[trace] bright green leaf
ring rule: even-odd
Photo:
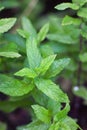
[[[69,2],[65,3],[62,3],[56,6],[55,8],[59,10],[64,10],[68,8],[70,8],[74,10],[78,10],[79,8],[79,6],[73,3],[67,3]]]
[[[37,68],[36,69],[37,73],[41,73],[39,74],[44,75],[45,73],[49,68],[53,62],[56,56],[57,55],[51,55],[43,59],[42,60],[40,66]]]
[[[26,31],[21,29],[17,29],[18,34],[24,38],[28,38],[29,36],[29,35]]]
[[[51,115],[49,111],[43,107],[38,105],[32,105],[32,107],[37,118],[43,122],[46,123],[50,123],[51,121]]]
[[[49,126],[48,124],[45,124],[40,121],[36,120],[38,121],[34,121],[28,125],[19,127],[17,130],[48,130]]]
[[[0,7],[0,10],[1,12],[4,8],[5,7]]]
[[[73,18],[67,15],[63,18],[62,25],[70,25],[71,24],[76,25],[80,25],[81,24],[81,20],[77,18]]]
[[[34,87],[33,84],[26,84],[23,82],[18,80],[4,75],[0,75],[0,92],[1,92],[10,96],[21,96],[26,94],[30,92],[30,90],[31,92]]]
[[[86,18],[87,20],[87,14],[86,16],[87,12],[87,8],[81,8],[77,13],[78,16],[84,18]]]
[[[80,6],[82,6],[87,3],[87,0],[72,0],[72,2]]]
[[[40,65],[41,61],[41,55],[37,46],[37,40],[34,38],[30,37],[29,39],[28,37],[26,44],[27,56],[30,67],[31,68],[33,69],[38,67]]]
[[[0,33],[2,33],[6,32],[15,24],[16,20],[16,18],[3,18],[5,19],[0,19]]]
[[[15,73],[16,76],[25,76],[30,78],[34,78],[38,75],[31,69],[27,68],[24,68]]]
[[[0,56],[11,58],[19,58],[21,55],[19,53],[10,51],[8,52],[0,52]]]
[[[65,118],[70,110],[70,105],[67,103],[65,107],[64,106],[63,110],[59,111],[56,115],[55,114],[54,121],[58,121]]]
[[[39,78],[35,80],[36,87],[46,95],[52,99],[58,102],[69,102],[69,100],[66,94],[62,92],[63,91],[59,88],[60,87],[55,84],[50,80],[41,79],[41,77],[39,80]]]
[[[60,73],[70,62],[70,59],[68,58],[62,58],[64,59],[55,60],[49,69],[46,74],[46,77],[49,78],[53,77]]]
[[[49,28],[49,24],[48,23],[44,25],[39,32],[37,36],[37,39],[38,43],[42,42],[45,38],[47,33],[48,33]]]

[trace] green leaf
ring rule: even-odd
[[[41,55],[37,46],[37,40],[34,38],[30,37],[29,39],[28,37],[26,44],[27,56],[30,67],[31,68],[33,69],[39,67],[39,66],[41,62]]]
[[[72,25],[70,24],[76,25],[80,25],[82,21],[81,20],[77,18],[73,18],[67,15],[63,18],[62,25]]]
[[[39,79],[38,77],[35,81],[36,87],[46,95],[52,99],[58,102],[66,102],[64,103],[69,102],[69,100],[66,94],[62,92],[63,91],[59,88],[60,87],[55,84],[50,80],[40,79],[42,78]]]
[[[87,62],[87,52],[82,53],[84,54],[79,54],[79,57],[80,61],[84,63],[85,62]]]
[[[48,78],[54,77],[62,71],[70,62],[70,58],[62,58],[64,59],[55,60],[47,72],[45,76]]]
[[[72,2],[80,6],[82,6],[87,3],[87,0],[78,0],[80,1],[76,0],[72,0]]]
[[[38,43],[42,42],[45,38],[47,33],[48,33],[49,28],[49,24],[48,23],[44,25],[40,30],[37,36],[37,39]]]
[[[24,17],[22,19],[22,26],[24,30],[28,35],[28,36],[32,36],[35,37],[36,35],[36,31],[33,26],[31,22],[28,18]]]
[[[25,83],[14,78],[9,77],[5,75],[0,75],[0,92],[1,92],[10,96],[21,96],[26,94],[30,92],[30,90],[31,92],[34,87],[33,84],[25,84]]]
[[[25,76],[29,78],[34,78],[38,75],[31,69],[27,68],[24,68],[15,73],[16,76],[23,76],[21,77]]]
[[[37,74],[38,73],[42,75],[44,75],[49,68],[53,62],[56,56],[57,55],[51,55],[43,59],[42,60],[40,65],[37,69],[36,67]]]
[[[87,100],[87,89],[84,87],[80,87],[80,88],[77,86],[76,85],[73,89],[73,93],[77,96],[78,96],[84,99],[85,100]]]
[[[56,6],[55,8],[59,10],[64,10],[68,8],[70,8],[74,10],[78,10],[79,8],[79,6],[78,5],[73,3],[67,3],[69,2],[65,3],[62,3]]]
[[[64,119],[67,115],[70,110],[70,105],[67,103],[65,107],[64,106],[63,110],[59,111],[54,117],[54,121],[56,122],[57,121],[61,121],[61,119]]]
[[[42,56],[42,57],[46,57],[50,55],[53,55],[54,53],[54,52],[51,46],[49,45],[51,44],[47,45],[49,44],[45,44],[41,46],[40,49]]]
[[[76,44],[77,43],[77,39],[73,40],[75,39],[73,38],[68,34],[62,33],[56,33],[52,34],[48,34],[47,37],[49,40],[63,43],[64,44]]]
[[[34,121],[28,125],[24,126],[18,128],[17,130],[48,130],[49,126],[48,124],[45,124],[40,121],[36,120],[38,121]]]
[[[87,12],[87,8],[81,8],[77,13],[78,16],[84,18],[86,18],[87,20],[87,14],[86,16]]]
[[[0,52],[0,56],[6,57],[9,58],[19,58],[21,55],[19,53],[10,51],[8,52]]]
[[[37,118],[43,122],[46,123],[50,123],[51,121],[51,115],[49,111],[43,107],[38,105],[32,105],[32,107]]]
[[[18,34],[24,38],[28,38],[29,36],[29,35],[26,31],[21,29],[17,29]]]
[[[2,33],[6,32],[15,24],[16,20],[16,18],[3,18],[5,19],[0,19],[0,33]]]

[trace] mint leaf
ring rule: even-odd
[[[37,105],[32,105],[32,107],[37,118],[43,122],[46,123],[50,123],[51,121],[51,114],[48,110],[41,106]]]
[[[84,7],[84,8],[79,9],[77,13],[78,16],[84,18],[86,18],[87,20],[87,14],[86,16],[87,12],[87,8]]]
[[[1,92],[10,96],[20,96],[24,95],[28,93],[34,88],[33,84],[26,84],[18,80],[4,75],[0,75],[0,92]]]
[[[56,6],[55,8],[59,10],[64,10],[68,8],[70,8],[74,10],[78,10],[79,8],[79,6],[78,5],[73,3],[67,3],[69,2],[65,3],[62,3]]]
[[[25,126],[20,127],[16,130],[48,130],[49,126],[48,124],[45,124],[38,120],[37,120],[35,121],[34,121],[31,123]]]
[[[55,84],[50,80],[40,79],[42,78],[39,79],[38,77],[35,81],[36,87],[46,95],[52,99],[58,102],[65,102],[63,103],[69,102],[69,100],[66,94],[62,92],[63,91],[59,88],[60,87]]]
[[[49,68],[53,62],[56,56],[57,55],[51,55],[43,59],[42,60],[40,66],[37,68],[36,69],[37,73],[41,73],[39,74],[44,75],[45,73]]]
[[[10,51],[8,52],[0,52],[0,56],[6,57],[9,58],[19,58],[21,55],[19,53]]]
[[[6,32],[15,24],[16,20],[16,18],[3,18],[5,19],[0,19],[0,33],[2,33]]]
[[[44,25],[40,30],[37,36],[37,39],[38,43],[42,42],[45,38],[47,33],[48,33],[49,28],[49,24],[48,23]]]
[[[32,36],[35,37],[36,35],[36,31],[33,26],[31,22],[28,18],[24,17],[22,19],[22,26],[24,30],[28,35],[28,36]]]
[[[41,55],[37,46],[37,40],[35,38],[31,37],[29,39],[28,37],[26,44],[27,56],[30,68],[34,69],[35,68],[39,67],[39,66],[41,62]]]
[[[45,76],[48,78],[54,77],[60,73],[70,62],[70,58],[62,58],[64,59],[55,60],[47,72]]]
[[[73,18],[67,15],[63,18],[62,25],[72,25],[70,24],[76,25],[80,25],[82,21],[81,20],[77,18]]]
[[[15,73],[16,76],[25,76],[30,78],[34,78],[38,75],[31,69],[27,68],[24,68]]]

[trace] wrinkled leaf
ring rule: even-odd
[[[34,121],[28,125],[24,126],[18,128],[17,130],[48,130],[49,126],[48,124],[45,124],[40,121],[36,120],[38,121]]]
[[[49,69],[46,74],[46,77],[49,78],[53,77],[60,73],[70,62],[70,59],[68,58],[62,58],[64,59],[55,60]]]
[[[59,88],[60,87],[55,84],[50,80],[41,79],[41,77],[39,80],[39,78],[35,80],[36,87],[46,95],[52,99],[58,102],[69,102],[69,100],[66,94],[62,92],[63,91]]]
[[[41,42],[46,38],[46,34],[48,33],[49,28],[49,24],[48,23],[44,25],[40,30],[37,36],[37,40],[39,44]]]
[[[0,75],[0,92],[1,92],[10,96],[20,96],[24,95],[28,93],[34,88],[33,84],[26,84],[21,81],[18,80],[7,76],[5,75]]]
[[[39,74],[44,75],[45,73],[49,68],[53,62],[56,56],[57,55],[51,55],[43,59],[42,60],[40,65],[39,68],[36,68],[37,73],[41,73]]]
[[[34,38],[30,37],[30,39],[29,37],[26,43],[27,56],[30,68],[34,69],[35,68],[36,68],[40,65],[41,61],[41,55],[37,46],[37,40]]]
[[[27,68],[24,68],[15,73],[16,76],[25,76],[30,78],[34,78],[38,75],[31,69]]]
[[[32,107],[37,118],[43,122],[46,123],[50,123],[51,121],[51,114],[48,110],[41,106],[37,105],[32,105]]]
[[[2,33],[6,32],[15,24],[16,20],[16,18],[3,18],[5,19],[0,19],[0,33]]]

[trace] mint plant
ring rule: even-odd
[[[59,57],[67,56],[71,58],[71,61],[68,67],[67,68],[67,73],[62,75],[66,78],[69,77],[72,83],[73,89],[74,94],[81,97],[86,100],[87,90],[84,85],[86,81],[86,74],[87,68],[86,70],[87,60],[87,44],[86,46],[87,36],[86,32],[87,24],[86,26],[87,19],[86,15],[87,9],[86,10],[87,1],[85,0],[84,1],[82,0],[76,1],[78,0],[72,0],[71,4],[70,2],[62,3],[56,6],[55,8],[62,11],[69,8],[72,10],[73,10],[72,16],[67,13],[63,18],[58,18],[58,19],[51,22],[51,26],[52,24],[54,28],[50,27],[50,32],[47,37],[51,42],[51,43],[52,44],[48,43],[54,50],[59,56]],[[53,43],[52,43],[53,40],[55,42]],[[73,15],[74,13],[74,17]],[[61,55],[62,53],[62,56]]]
[[[70,107],[69,103],[70,103],[68,96],[62,91],[58,85],[54,83],[53,79],[69,64],[70,60],[70,58],[65,58],[59,59],[55,58],[57,57],[53,50],[48,51],[50,47],[48,46],[43,46],[40,44],[45,38],[48,32],[49,28],[49,24],[44,25],[38,33],[36,31],[32,24],[28,19],[24,17],[22,20],[22,25],[23,29],[19,29],[18,32],[24,39],[25,37],[26,44],[26,48],[25,46],[26,52],[25,51],[26,56],[25,61],[23,64],[25,64],[23,68],[16,72],[15,73],[13,77],[4,74],[0,74],[0,92],[10,96],[9,100],[0,102],[1,106],[0,110],[1,109],[6,112],[8,112],[12,111],[16,108],[19,107],[23,107],[30,110],[31,111],[32,121],[31,123],[25,126],[19,127],[16,129],[21,130],[50,130],[55,130],[60,129],[73,130],[82,129],[75,123],[77,122],[68,116],[68,112],[70,111]],[[21,56],[17,53],[16,54],[12,52],[5,52],[1,53],[1,55],[2,56],[13,58],[17,58]],[[6,27],[10,28],[10,25],[6,26]],[[44,52],[46,48],[48,52]]]

